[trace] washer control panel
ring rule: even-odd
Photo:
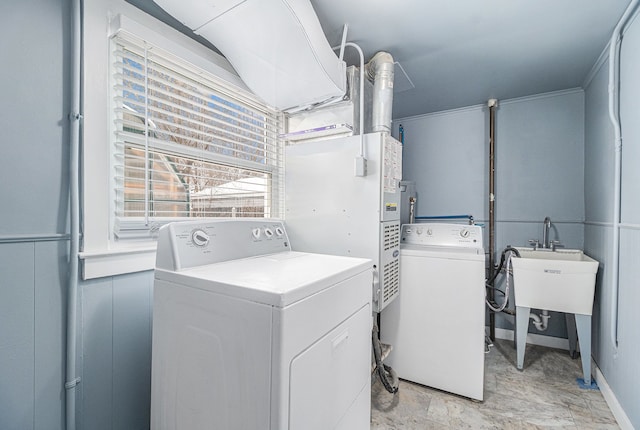
[[[403,224],[401,234],[401,243],[406,244],[428,246],[442,246],[453,247],[476,248],[483,248],[482,227],[475,225],[471,225],[444,223],[419,223],[415,224]]]
[[[177,270],[237,259],[269,254],[291,250],[288,237],[282,220],[258,219],[238,219],[204,220],[177,222],[168,224],[162,227],[159,232],[156,262],[156,268],[171,270]]]

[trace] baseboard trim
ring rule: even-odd
[[[634,430],[634,427],[630,420],[619,403],[615,395],[608,384],[604,376],[594,361],[592,359],[592,369],[594,369],[594,377],[607,404],[618,424],[622,430]]]
[[[528,333],[526,343],[531,344],[569,351],[569,343],[567,339],[537,334]],[[497,328],[495,330],[496,338],[506,340],[514,340],[514,330]]]

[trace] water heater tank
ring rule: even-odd
[[[344,96],[346,89],[346,64],[338,58],[326,39],[314,10],[309,0],[231,0],[212,2],[205,0],[156,0],[157,4],[196,33],[204,37],[220,50],[233,66],[241,78],[255,94],[274,107],[284,111],[315,104]]]

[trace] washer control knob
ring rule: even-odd
[[[204,231],[200,229],[197,229],[192,232],[191,238],[193,243],[194,244],[199,247],[203,247],[207,245],[209,242],[210,238],[208,234]]]
[[[284,232],[282,228],[280,227],[276,227],[275,230],[275,234],[278,236],[283,236]]]
[[[470,231],[468,229],[464,228],[462,229],[461,229],[459,233],[462,238],[468,238],[470,234]]]
[[[271,238],[274,235],[273,230],[272,230],[269,228],[265,228],[264,231],[264,233],[267,238]]]
[[[432,229],[428,229],[427,231],[427,235],[430,236],[434,233],[433,232]]]
[[[254,238],[255,239],[259,239],[261,235],[261,230],[259,228],[255,228],[253,229],[252,230],[252,235]]]
[[[416,232],[418,235],[422,235],[423,233],[423,229],[421,228],[417,228]]]

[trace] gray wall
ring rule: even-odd
[[[153,272],[142,272],[135,274],[104,278],[83,282],[81,286],[82,330],[82,382],[80,386],[79,402],[80,428],[94,430],[149,429],[151,374],[151,320]]]
[[[68,0],[28,0],[20,2],[0,2],[0,52],[4,53],[0,79],[4,84],[0,110],[2,149],[0,224],[0,429],[62,429],[64,425],[64,372],[67,241],[68,159],[69,9]],[[606,117],[606,67],[602,68],[586,89],[584,110],[580,91],[501,103],[498,113],[498,180],[497,187],[498,249],[507,244],[524,244],[528,238],[540,238],[541,220],[548,215],[554,220],[558,236],[568,246],[582,247],[601,262],[594,313],[594,357],[635,428],[640,428],[640,377],[637,364],[640,353],[639,279],[640,205],[637,197],[640,185],[640,124],[635,120],[640,114],[637,95],[640,89],[640,24],[634,23],[624,40],[622,78],[624,82],[621,109],[624,123],[623,226],[621,233],[619,348],[615,354],[609,342],[612,164],[613,156],[612,133]],[[80,382],[78,396],[79,429],[148,429],[152,274],[145,272],[81,283]],[[484,107],[471,108],[400,121],[406,129],[405,176],[417,180],[420,197],[418,216],[470,212],[480,221],[486,218],[487,113]],[[552,318],[551,335],[564,336],[561,318]],[[581,144],[583,125],[585,132],[584,159]],[[586,216],[584,232],[580,221]]]
[[[549,215],[553,221],[552,239],[560,240],[566,247],[581,248],[583,243],[584,197],[584,119],[583,115],[584,95],[581,90],[571,90],[518,99],[501,101],[496,112],[496,182],[495,186],[496,246],[498,253],[507,245],[526,246],[529,239],[542,239],[542,220]],[[479,224],[488,221],[488,107],[474,106],[468,108],[394,120],[395,132],[401,123],[404,129],[403,178],[415,181],[418,195],[417,216],[434,216],[471,214]],[[545,334],[557,337],[566,337],[566,325],[562,316],[555,313]],[[512,321],[498,314],[497,327],[512,328]],[[488,235],[485,227],[485,249],[488,250]],[[529,332],[538,333],[532,325]]]
[[[70,20],[70,6],[68,0],[28,0],[20,2],[0,2],[0,51],[3,56],[0,78],[4,85],[0,106],[0,123],[3,167],[0,171],[0,220],[0,387],[0,430],[63,429],[65,401],[65,350],[68,244],[68,144]],[[80,283],[79,375],[83,379],[78,386],[78,429],[149,429],[151,346],[151,309],[152,271]]]
[[[636,19],[625,33],[622,46],[620,111],[622,122],[623,145],[622,156],[622,211],[620,235],[619,303],[618,326],[618,347],[616,351],[612,345],[610,331],[612,320],[611,310],[612,248],[613,233],[614,145],[613,129],[608,119],[608,65],[603,63],[585,90],[585,199],[586,203],[585,250],[601,262],[596,291],[593,327],[594,331],[593,356],[625,412],[635,428],[640,428],[640,375],[638,364],[640,356],[640,297],[638,256],[640,252],[640,163],[640,98],[640,22]]]
[[[66,0],[29,0],[22,2],[0,2],[1,54],[0,81],[3,85],[0,106],[0,128],[3,166],[0,170],[0,257],[0,426],[3,430],[48,429],[63,429],[64,411],[64,372],[67,239],[67,172],[68,110],[69,10]]]

